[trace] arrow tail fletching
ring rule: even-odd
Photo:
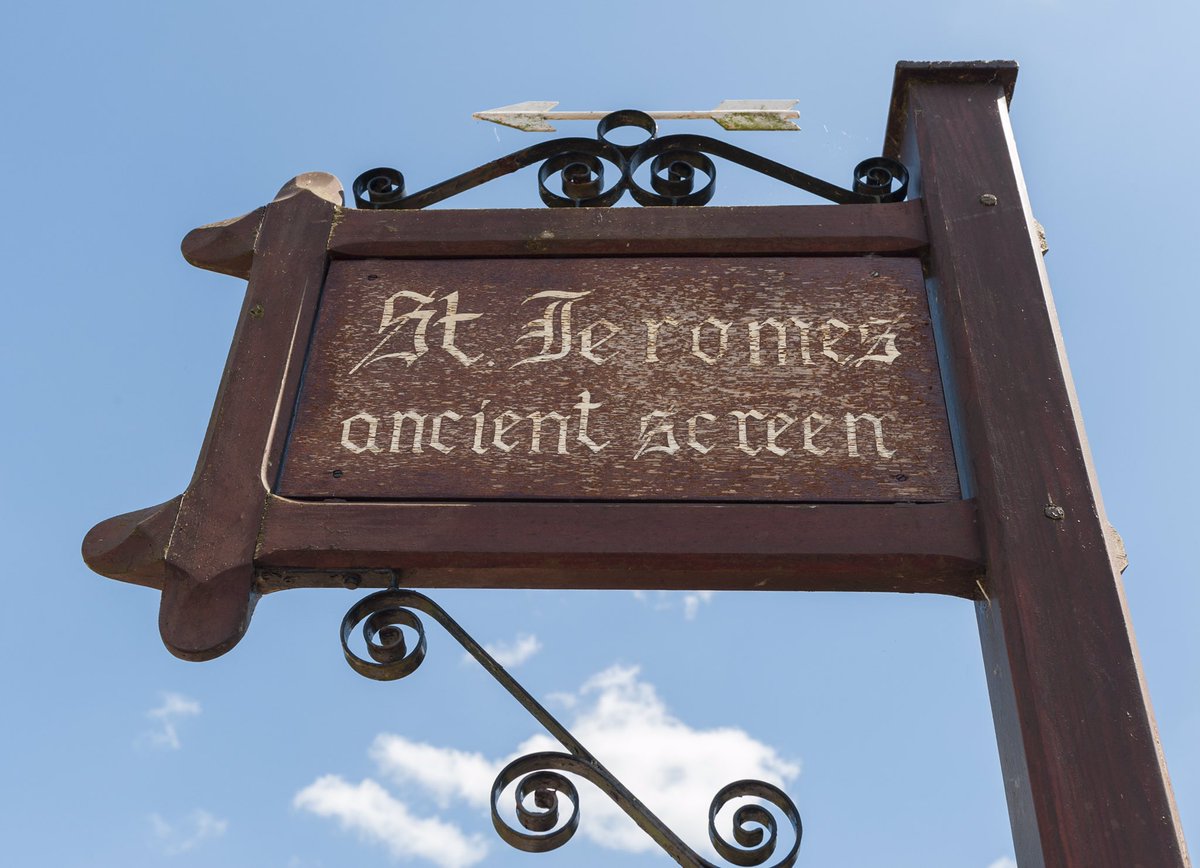
[[[791,121],[778,114],[767,112],[713,112],[713,119],[726,130],[735,131],[799,131],[800,127]]]
[[[775,100],[723,100],[713,112],[713,119],[725,129],[733,131],[767,130],[799,131],[799,127],[788,118],[799,118],[799,112],[794,110],[794,106],[799,102],[795,99],[779,99]]]

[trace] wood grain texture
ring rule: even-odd
[[[572,258],[568,260],[337,261],[330,269],[278,492],[289,497],[416,499],[537,499],[893,502],[955,500],[959,495],[919,260],[870,257]]]
[[[257,238],[249,284],[196,473],[181,502],[165,556],[165,575],[159,624],[164,643],[176,656],[192,660],[207,660],[229,650],[244,635],[255,600],[253,556],[268,487],[266,481],[279,407],[290,405],[295,393],[284,393],[296,380],[325,272],[326,245],[336,206],[330,199],[337,179],[313,173],[290,181],[267,209]]]
[[[996,85],[1003,88],[1006,104],[1011,103],[1018,72],[1018,64],[1008,59],[986,62],[956,61],[901,61],[896,64],[892,93],[886,125],[883,155],[899,160],[904,137],[912,130],[908,123],[910,86],[914,84]],[[909,169],[917,169],[920,163],[914,163]]]
[[[923,592],[976,597],[982,565],[973,504],[965,502],[914,505],[653,504],[487,502],[430,504],[305,502],[271,498],[256,559],[259,569],[276,575],[274,587],[325,586],[341,582],[326,575],[306,575],[302,570],[336,573],[395,569],[404,584],[421,587],[520,587],[569,589],[820,590]]]
[[[914,254],[924,249],[927,242],[920,202],[875,205],[670,208],[610,208],[400,211],[346,211],[333,230],[328,249],[334,257],[499,257],[624,255],[639,256],[659,255]]]
[[[917,169],[928,214],[931,280],[952,363],[963,442],[972,459],[965,470],[964,492],[977,498],[988,569],[987,600],[977,607],[1019,864],[1024,868],[1183,868],[1188,862],[1145,691],[1099,493],[1095,483],[1007,117],[1004,76],[1013,71],[981,68],[958,83],[913,79],[897,102],[908,109],[891,134],[907,164]],[[992,206],[980,199],[983,193],[996,197]]]

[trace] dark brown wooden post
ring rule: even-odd
[[[250,252],[238,245],[227,257],[206,246],[204,261],[229,258],[231,274],[250,263],[248,288],[206,439],[192,481],[182,498],[166,550],[160,629],[164,643],[176,656],[192,660],[207,660],[226,652],[243,636],[256,600],[254,555],[266,503],[282,450],[286,426],[277,425],[277,415],[288,413],[294,401],[307,340],[325,274],[326,245],[343,192],[335,177],[311,172],[288,183],[268,207],[254,235],[203,228],[184,241],[184,253],[195,260],[198,246],[207,239],[228,237],[253,243]]]
[[[961,455],[969,456],[962,467],[964,495],[977,499],[988,567],[987,600],[978,603],[978,617],[1019,865],[1023,868],[1175,868],[1189,864],[1132,636],[1110,534],[1091,465],[1008,118],[1015,63],[899,64],[886,150],[914,169],[925,205],[930,243],[929,284],[942,336]]]

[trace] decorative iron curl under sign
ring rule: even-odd
[[[581,809],[578,790],[564,772],[586,779],[607,795],[678,864],[692,868],[717,868],[680,839],[496,661],[489,653],[434,601],[418,592],[394,588],[365,597],[352,606],[341,622],[341,642],[347,662],[359,674],[378,681],[398,680],[415,672],[425,658],[427,646],[424,626],[414,609],[432,617],[563,746],[568,752],[541,751],[516,758],[502,769],[493,783],[490,802],[492,822],[501,839],[515,848],[528,852],[544,852],[559,848],[572,838],[579,825]],[[710,804],[708,823],[709,840],[721,857],[738,866],[762,866],[773,857],[780,841],[790,839],[790,846],[770,868],[789,868],[796,862],[802,835],[801,817],[792,799],[776,786],[759,780],[739,780],[720,789]],[[733,844],[717,830],[718,813],[737,801],[732,817]],[[499,806],[504,793],[512,786],[518,830],[504,819]],[[360,624],[369,660],[358,656],[351,647],[350,639]],[[777,816],[762,803],[774,806],[792,831],[781,836]],[[416,641],[410,645],[405,638],[405,628],[415,633]],[[569,815],[559,810],[562,796],[569,802]]]
[[[353,190],[357,206],[366,209],[421,209],[541,161],[537,181],[542,201],[549,207],[612,207],[627,193],[642,206],[701,206],[710,202],[716,190],[716,167],[709,155],[717,156],[838,204],[877,204],[903,201],[907,195],[908,171],[899,161],[885,157],[870,158],[856,165],[852,189],[843,188],[723,141],[702,135],[683,134],[658,138],[656,121],[643,111],[623,110],[608,114],[599,122],[596,139],[569,137],[543,142],[513,153],[408,196],[402,172],[387,166],[366,171],[355,180]],[[611,140],[608,135],[625,126],[648,132],[648,138],[636,145],[622,145]],[[637,183],[636,172],[649,162],[651,190]],[[620,179],[605,187],[605,162],[615,167]],[[558,175],[561,194],[548,185]]]

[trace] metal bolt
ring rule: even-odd
[[[263,317],[264,313],[264,307],[260,304],[256,304],[251,308],[249,312],[250,316],[257,319]]]
[[[332,471],[332,476],[335,478],[341,478],[343,475],[343,471],[340,469],[336,469]]]
[[[361,585],[362,579],[360,575],[356,573],[346,573],[341,576],[341,580],[344,586],[349,589],[356,589]]]
[[[993,194],[989,193],[985,193],[979,196],[980,203],[986,206],[995,206],[998,202],[998,198]]]
[[[881,276],[879,271],[872,271],[870,276],[873,278],[877,278]]]
[[[1060,521],[1065,518],[1065,511],[1063,507],[1051,503],[1045,506],[1044,511],[1044,515],[1051,520]]]

